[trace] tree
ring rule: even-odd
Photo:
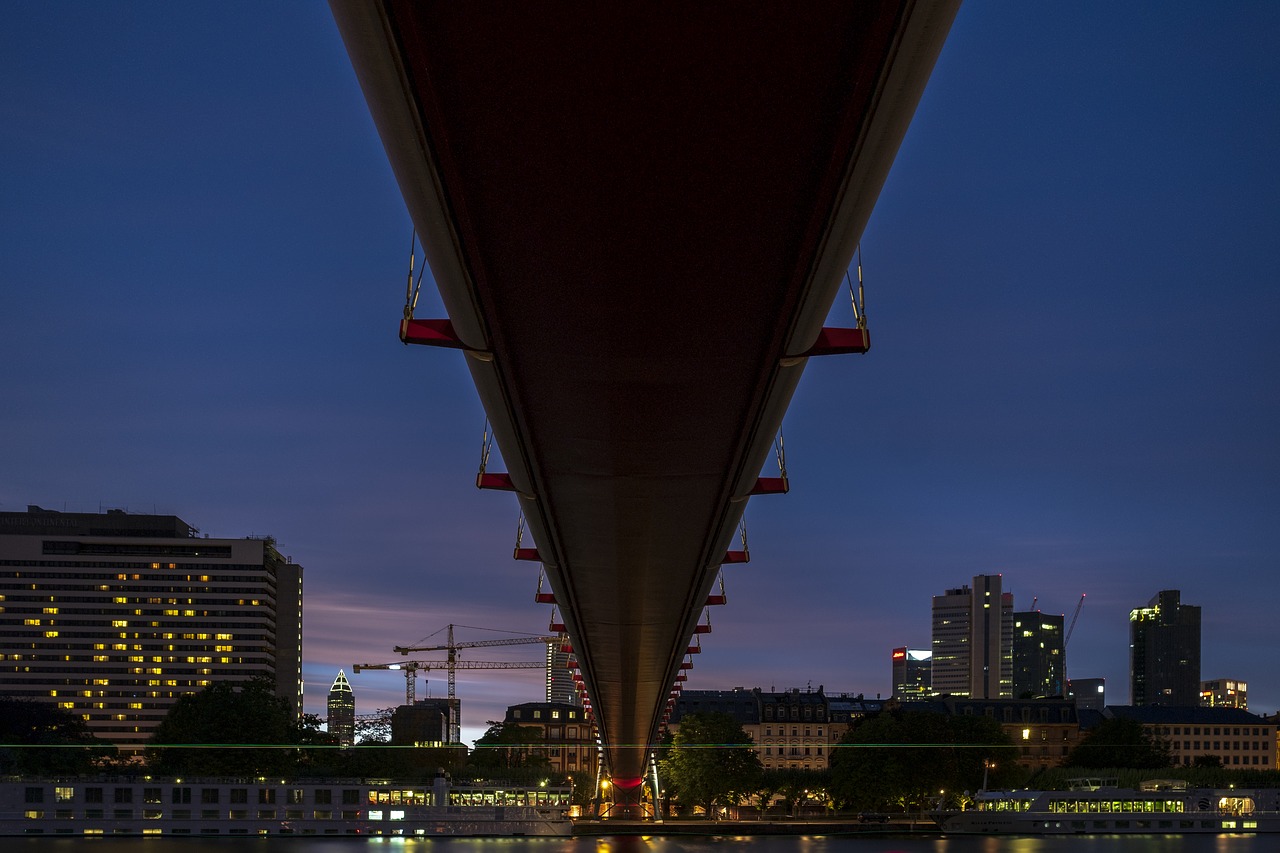
[[[541,753],[542,745],[539,728],[497,721],[489,721],[489,727],[485,734],[475,741],[475,749],[471,754],[467,769],[488,778],[501,778],[513,781],[519,781],[540,775],[545,776],[551,767],[547,757]]]
[[[1171,754],[1169,744],[1145,728],[1139,721],[1125,718],[1110,718],[1095,726],[1082,738],[1066,760],[1067,765],[1085,768],[1129,768],[1146,769],[1165,768],[1171,766]]]
[[[790,767],[784,767],[764,772],[771,777],[770,785],[781,798],[787,813],[793,817],[800,816],[800,807],[811,800],[821,802],[825,807],[828,799],[830,787],[830,776],[828,771]]]
[[[71,775],[91,772],[101,763],[112,758],[116,753],[115,747],[94,737],[82,718],[52,704],[0,696],[0,774],[29,775]]]
[[[199,692],[181,696],[156,728],[147,751],[149,765],[155,772],[167,774],[233,775],[276,775],[292,771],[296,765],[297,747],[304,739],[304,732],[288,700],[275,695],[273,682],[264,676],[244,682],[215,682]]]
[[[882,811],[895,805],[900,808],[921,807],[945,790],[978,789],[988,768],[996,767],[996,784],[1002,774],[1009,776],[1017,773],[1015,747],[993,718],[974,716],[953,716],[934,712],[893,710],[863,719],[843,737],[831,756],[832,795],[841,805]]]
[[[752,790],[761,771],[761,764],[753,749],[753,741],[736,720],[727,713],[690,713],[682,717],[670,749],[658,765],[666,787],[685,804],[702,806],[709,815],[714,815],[716,803],[728,804],[731,792]]]

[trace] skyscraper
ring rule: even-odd
[[[1012,595],[1001,592],[1002,575],[980,575],[973,578],[973,589],[966,585],[932,598],[932,692],[977,698],[1012,697]]]
[[[354,693],[344,671],[340,670],[327,696],[327,728],[329,733],[336,736],[341,747],[351,747],[354,743],[355,705]]]
[[[102,513],[64,513],[30,506],[26,513],[0,512],[0,691],[9,696],[50,702],[83,718],[95,735],[124,746],[144,743],[178,698],[215,682],[267,677],[300,715],[302,705],[301,648],[302,568],[278,552],[271,538],[210,539],[175,516],[144,515],[112,510]]]
[[[910,649],[903,646],[891,650],[893,697],[900,700],[926,697],[930,695],[932,682],[931,675],[931,659],[932,653],[928,650]]]
[[[1045,614],[1039,611],[1013,612],[1012,653],[1013,674],[1012,693],[1013,698],[1046,698],[1064,696],[1063,615]]]
[[[546,702],[577,706],[581,704],[569,666],[571,653],[564,651],[563,643],[546,643]]]
[[[1130,680],[1131,702],[1135,706],[1151,705],[1196,706],[1200,704],[1200,673],[1201,607],[1181,604],[1179,590],[1163,590],[1152,598],[1146,607],[1132,610],[1130,614]]]

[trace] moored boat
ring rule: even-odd
[[[1261,833],[1280,832],[1280,789],[1224,789],[1190,788],[1180,781],[1156,781],[1145,783],[1138,789],[1121,788],[1107,780],[1078,780],[1070,789],[1057,791],[1023,790],[978,792],[971,809],[935,813],[935,821],[944,832],[962,834],[1116,834]]]
[[[0,779],[0,835],[44,835],[67,836],[126,835],[273,836],[281,835],[430,836],[568,836],[573,832],[569,816],[571,788],[562,787],[454,786],[442,775],[428,786],[353,780],[308,780],[151,778]]]

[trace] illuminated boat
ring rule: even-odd
[[[397,836],[408,837],[441,836],[570,836],[573,828],[569,817],[571,789],[567,787],[457,786],[442,776],[427,786],[363,780],[189,779],[140,777],[55,779],[10,779],[0,782],[0,835],[84,837],[101,836]]]
[[[1118,788],[1113,781],[1077,780],[1069,790],[1053,791],[1022,790],[978,792],[971,809],[935,813],[935,820],[944,833],[994,835],[1103,834],[1280,833],[1280,789],[1221,789],[1189,788],[1181,781],[1150,781],[1136,789]]]

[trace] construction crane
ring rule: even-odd
[[[1070,640],[1085,600],[1086,594],[1082,594],[1075,609],[1074,613],[1064,639],[1063,647],[1065,653],[1065,649]]]
[[[458,659],[458,648],[491,648],[495,646],[532,646],[535,642],[543,646],[548,643],[560,643],[561,637],[514,637],[503,639],[481,640],[468,640],[462,643],[453,643],[453,629],[457,627],[449,621],[448,630],[448,639],[443,646],[396,646],[396,653],[407,654],[411,652],[446,652],[449,660],[444,662],[449,675],[449,735],[455,744],[462,735],[454,707],[454,673],[459,669],[486,669],[486,667],[476,667],[464,666]],[[508,669],[530,669],[530,667],[508,667]],[[503,669],[503,667],[494,666],[487,669]]]
[[[412,705],[416,700],[416,675],[419,670],[425,671],[447,669],[452,673],[453,669],[483,670],[537,669],[546,666],[544,661],[506,661],[502,662],[484,661],[433,661],[412,660],[408,661],[377,664],[353,664],[353,673],[357,674],[364,670],[390,670],[403,671],[406,679],[406,705]],[[449,699],[454,700],[451,679]],[[451,716],[453,704],[450,700]]]

